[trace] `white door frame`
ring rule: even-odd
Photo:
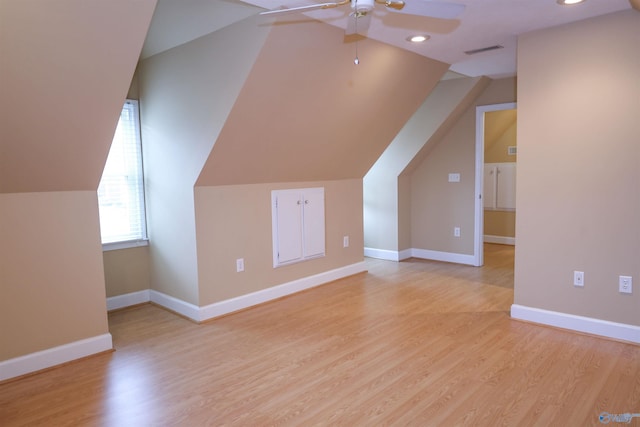
[[[516,109],[518,105],[514,102],[479,106],[476,107],[476,163],[475,186],[475,197],[474,250],[473,260],[475,266],[481,266],[484,264],[483,253],[483,236],[484,232],[483,221],[484,214],[482,197],[484,173],[484,116],[486,112],[503,110]]]

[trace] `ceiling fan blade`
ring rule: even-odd
[[[349,15],[345,32],[345,35],[350,35],[367,33],[366,32],[370,26],[372,13],[358,13],[354,12]]]
[[[461,4],[427,0],[406,0],[404,7],[400,9],[388,6],[388,9],[394,12],[399,13],[415,15],[443,19],[455,19],[464,11],[465,5]]]
[[[281,9],[277,9],[261,12],[260,11],[260,15],[277,15],[295,13],[299,13],[311,11],[321,9],[325,9],[334,8],[344,3],[329,2],[331,3],[323,3],[305,6],[296,7]]]

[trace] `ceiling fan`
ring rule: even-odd
[[[371,18],[377,4],[385,6],[387,10],[397,13],[443,19],[456,19],[464,10],[466,5],[455,3],[451,3],[432,0],[409,0],[406,2],[402,0],[342,0],[337,2],[331,2],[265,11],[259,14],[268,16],[295,13],[302,13],[322,9],[330,9],[339,7],[347,4],[351,4],[351,12],[347,24],[346,35],[350,35],[366,31],[369,27]]]

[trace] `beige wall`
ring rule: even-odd
[[[44,0],[0,1],[0,77],[0,124],[3,155],[0,159],[0,192],[25,192],[93,190],[97,188],[115,129],[155,5],[155,0],[133,1],[124,0],[100,1],[68,0],[63,3]]]
[[[502,110],[485,112],[484,124],[485,126],[485,137],[484,141],[485,147],[484,156],[485,163],[517,162],[517,155],[508,155],[508,146],[517,146],[517,109],[510,109],[508,110]]]
[[[360,66],[353,65],[354,47],[352,43],[344,43],[344,30],[313,20],[304,23],[273,26],[197,181],[199,186],[284,182],[315,181],[330,179],[361,179],[427,96],[447,68],[446,64],[369,39],[360,40],[359,48]]]
[[[412,232],[411,225],[411,175],[407,173],[397,177],[397,219],[398,241],[397,246],[398,250],[403,250],[411,247],[411,236]]]
[[[137,67],[132,78],[129,89],[127,95],[127,99],[132,99],[139,100],[139,75]]]
[[[61,192],[0,194],[0,326],[0,361],[107,333],[106,303],[97,204],[96,191],[74,192]]]
[[[484,210],[484,235],[504,237],[515,237],[516,216],[516,212],[510,211],[498,211]]]
[[[431,148],[427,155],[413,170],[411,177],[411,209],[412,248],[469,255],[473,255],[475,186],[475,122],[476,106],[515,102],[516,98],[515,87],[517,82],[512,77],[493,81],[460,118],[453,128]],[[461,173],[461,181],[457,183],[448,183],[448,173]],[[461,228],[461,238],[453,237],[453,229],[456,225]]]
[[[150,246],[150,287],[198,306],[346,265],[362,259],[362,176],[438,81],[447,65],[367,39],[360,43],[361,68],[353,66],[353,44],[345,43],[343,30],[311,20],[303,24],[272,26],[256,25],[254,19],[248,19],[148,59],[142,62],[139,80],[148,206]],[[247,266],[260,266],[237,277],[234,260],[242,255],[229,255],[228,249],[237,246],[235,234],[244,235],[246,226],[254,237],[271,235],[270,213],[251,220],[245,216],[269,208],[270,202],[260,206],[246,205],[265,198],[271,188],[298,187],[304,182],[321,183],[332,191],[326,197],[338,199],[335,206],[327,205],[328,229],[349,227],[351,246],[348,250],[309,262],[272,271],[270,246],[262,253],[246,241],[237,251],[244,252]],[[342,235],[328,235],[328,245],[342,243]],[[225,204],[227,196],[234,200],[232,205]],[[243,217],[246,225],[233,223]],[[247,202],[247,193],[257,197]],[[346,205],[357,211],[344,211]],[[268,221],[264,228],[259,219]]]
[[[465,119],[475,116],[475,104],[463,116],[456,126],[430,150],[429,155],[417,169],[413,171],[411,184],[412,192],[412,221],[412,248],[471,255],[473,251],[475,158],[475,127],[475,123]],[[448,183],[448,173],[460,173],[461,181],[457,183]],[[461,237],[453,238],[453,227],[461,227]]]
[[[124,249],[105,251],[103,253],[106,293],[107,297],[111,297],[150,289],[149,264],[149,250],[148,246],[143,246]]]
[[[415,159],[425,156],[429,149],[455,122],[460,115],[488,84],[488,78],[466,78],[441,81],[437,85],[367,173],[364,179],[364,201],[365,247],[370,248],[395,251],[409,248],[411,229],[408,222],[410,218],[410,181],[406,179],[399,180],[399,176],[414,164]]]
[[[194,191],[194,185],[204,164],[266,37],[268,26],[259,26],[249,19],[144,60],[140,66],[139,79],[143,149],[145,157],[145,181],[147,196],[151,288],[191,303],[198,304],[198,291]]]
[[[640,326],[640,293],[636,284],[640,282],[640,192],[637,187],[640,180],[640,121],[637,116],[640,109],[640,13],[631,10],[520,36],[518,53],[518,132],[519,154],[518,164],[517,235],[515,281],[515,304]],[[632,296],[618,293],[618,275],[633,275],[635,288]],[[574,269],[585,272],[584,288],[577,288],[572,285]]]
[[[156,2],[152,0],[116,0],[107,2],[78,0],[59,1],[0,1],[0,250],[0,361],[107,334],[105,286],[96,192],[111,141]]]
[[[197,244],[199,275],[200,305],[205,305],[257,291],[294,280],[363,261],[362,192],[362,179],[311,182],[204,187],[196,187],[196,224],[198,239]],[[273,268],[271,197],[272,189],[323,187],[325,191],[325,208],[326,256],[278,268]],[[245,272],[236,273],[236,261],[239,257],[244,259]],[[343,238],[347,234],[350,239],[350,246],[343,249]]]

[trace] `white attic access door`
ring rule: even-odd
[[[273,268],[318,257],[325,256],[325,223],[324,200],[324,188],[309,188],[305,189],[279,190],[272,191],[272,224],[273,246]]]

